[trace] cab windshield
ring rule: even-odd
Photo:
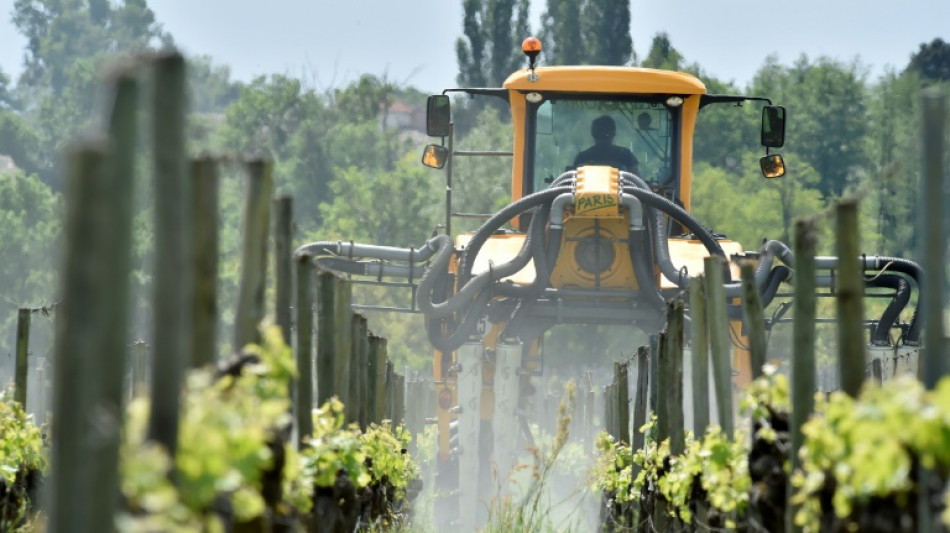
[[[546,95],[544,100],[533,106],[534,145],[533,158],[528,158],[528,175],[532,177],[524,181],[534,187],[528,193],[546,188],[561,173],[585,165],[607,165],[637,174],[656,188],[673,188],[676,174],[673,141],[678,122],[678,108],[668,108],[660,98],[619,99],[615,96],[610,97]]]

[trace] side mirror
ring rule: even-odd
[[[449,126],[451,118],[450,100],[447,95],[429,95],[427,102],[427,115],[426,122],[427,134],[432,137],[444,137],[449,135]]]
[[[763,107],[761,133],[761,144],[766,147],[773,148],[781,147],[784,145],[785,127],[785,108],[781,106],[769,106]]]
[[[760,160],[760,165],[762,173],[766,178],[778,178],[785,175],[785,167],[783,157],[779,154],[764,155]]]
[[[440,169],[444,166],[448,156],[448,150],[445,146],[430,144],[425,147],[422,159],[423,165],[432,168]]]

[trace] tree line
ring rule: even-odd
[[[518,46],[525,35],[538,34],[544,45],[543,64],[629,65],[680,70],[699,75],[711,93],[743,93],[767,96],[788,108],[787,177],[767,182],[758,176],[758,108],[703,110],[697,130],[693,198],[695,212],[703,222],[754,249],[763,237],[787,239],[793,218],[823,212],[833,199],[846,195],[862,196],[865,248],[880,253],[911,256],[915,248],[918,163],[918,93],[923,86],[950,83],[950,45],[938,38],[908,52],[908,64],[871,80],[863,62],[801,56],[789,65],[768,59],[746,87],[718,78],[678,52],[667,34],[631,36],[629,0],[547,0],[539,28],[530,27],[527,0],[462,0],[463,12],[456,48],[460,86],[498,86],[509,73],[525,65]],[[423,136],[395,120],[409,109],[423,109],[425,95],[411,86],[369,73],[344,86],[321,89],[291,75],[269,74],[244,83],[233,79],[228,67],[205,55],[189,58],[190,101],[189,138],[191,150],[243,156],[265,154],[274,159],[277,191],[296,197],[297,240],[342,239],[401,246],[419,245],[443,219],[443,177],[418,163]],[[86,128],[99,104],[100,79],[118,50],[132,56],[176,43],[144,0],[14,0],[13,24],[26,41],[22,72],[15,81],[0,70],[0,153],[11,157],[20,171],[0,175],[0,294],[2,331],[11,331],[16,307],[34,307],[55,301],[63,149]],[[510,173],[507,160],[474,160],[461,163],[456,170],[457,200],[464,210],[490,212],[506,204]],[[512,143],[504,111],[487,105],[459,118],[459,143],[464,149],[508,149]],[[221,265],[222,296],[235,297],[241,181],[225,177],[221,188],[223,257],[234,257]],[[399,318],[373,318],[389,339],[410,338],[414,343],[392,347],[395,358],[418,363],[427,358],[422,328]],[[145,180],[135,206],[136,256],[138,291],[149,285],[150,212],[144,199],[151,193]],[[645,58],[637,58],[632,38],[652,40]],[[0,353],[8,353],[12,335],[0,337]],[[139,305],[136,318],[144,324],[150,310]],[[393,294],[371,294],[373,298],[397,299]]]

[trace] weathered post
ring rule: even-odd
[[[666,345],[666,364],[668,372],[663,379],[668,380],[667,391],[667,412],[671,454],[675,455],[682,454],[685,450],[684,420],[683,411],[683,367],[684,345],[684,300],[678,296],[669,301],[667,311],[668,323]]]
[[[857,397],[865,379],[866,369],[864,318],[863,306],[864,288],[863,274],[860,262],[860,256],[857,201],[848,199],[840,201],[836,210],[836,249],[838,257],[837,296],[839,356],[839,375],[841,390],[852,397]]]
[[[241,351],[246,344],[259,342],[259,325],[265,314],[264,303],[264,294],[266,274],[270,199],[273,187],[272,162],[259,159],[247,162],[248,177],[242,240],[241,271],[238,292],[238,302],[234,328],[234,350]]]
[[[293,212],[292,198],[288,196],[282,196],[273,200],[275,212],[275,315],[276,324],[281,328],[285,342],[289,345],[291,341],[291,300],[293,273],[293,252],[291,248]]]
[[[386,406],[386,419],[390,420],[395,428],[396,427],[395,412],[395,374],[392,362],[387,359],[386,364],[385,376]]]
[[[132,212],[135,165],[135,152],[138,136],[139,90],[135,72],[125,69],[117,72],[111,82],[115,92],[107,130],[108,145],[100,189],[101,204],[86,207],[99,210],[99,243],[92,246],[103,259],[97,285],[98,298],[79,304],[91,307],[99,306],[92,328],[96,336],[99,349],[94,360],[86,361],[94,370],[90,410],[83,415],[95,421],[88,436],[92,449],[88,459],[93,476],[88,489],[95,495],[90,501],[88,529],[92,531],[111,531],[114,527],[114,515],[120,499],[119,464],[119,447],[123,408],[123,396],[127,364],[127,344],[132,254]],[[176,92],[168,97],[176,102],[166,125],[170,128],[183,124],[184,110],[183,61],[176,53],[164,58],[159,58],[155,87]],[[169,167],[177,163],[178,174],[171,179],[179,179],[180,201],[187,199],[187,188],[183,186],[184,176],[183,142],[171,141],[167,162]],[[156,152],[156,171],[163,167],[159,164],[161,154]],[[156,225],[155,241],[158,246],[158,229]],[[189,228],[187,216],[182,227]],[[189,278],[186,274],[184,281],[186,289]],[[156,136],[161,128],[156,123]],[[161,100],[156,97],[156,108]]]
[[[709,381],[708,377],[709,365],[709,344],[704,283],[704,275],[699,275],[690,279],[689,288],[690,297],[691,341],[692,346],[691,355],[692,399],[693,411],[693,427],[694,435],[698,438],[704,435],[709,423]]]
[[[634,409],[634,418],[632,432],[632,448],[634,451],[643,449],[644,443],[644,435],[640,430],[646,423],[647,406],[649,381],[649,371],[648,366],[650,359],[649,349],[646,345],[638,348],[636,359],[637,361],[637,382]]]
[[[185,60],[177,52],[158,57],[154,63],[154,82],[152,107],[155,211],[155,237],[153,296],[154,306],[152,334],[153,339],[152,380],[150,391],[151,407],[148,431],[149,439],[163,445],[174,458],[177,447],[180,387],[185,364],[191,360],[188,328],[190,323],[191,291],[189,260],[191,226],[187,210],[190,200],[185,161]]]
[[[312,414],[313,400],[313,286],[314,272],[311,253],[304,253],[296,257],[296,350],[297,384],[293,389],[295,393],[295,411],[297,427],[298,449],[306,439],[312,436],[313,430]]]
[[[947,241],[947,233],[944,206],[946,199],[946,178],[947,160],[945,140],[948,109],[946,93],[935,87],[923,92],[921,99],[922,115],[923,184],[920,188],[923,216],[920,220],[921,244],[925,277],[921,285],[921,303],[924,314],[924,348],[921,364],[921,373],[925,387],[931,390],[948,371],[944,318],[944,301],[946,286],[945,250]]]
[[[616,413],[616,382],[614,381],[605,386],[604,392],[605,400],[604,410],[605,416],[605,431],[615,439],[620,440],[620,437],[616,422],[617,418]]]
[[[194,282],[192,344],[192,355],[191,366],[196,368],[214,364],[217,352],[216,341],[217,309],[218,257],[219,252],[218,237],[218,215],[219,209],[217,164],[210,156],[203,156],[191,161],[191,178],[193,190],[191,209],[193,228],[192,254]]]
[[[656,438],[658,443],[663,441],[669,437],[669,415],[670,407],[668,403],[668,392],[670,385],[668,378],[670,371],[668,348],[669,343],[668,330],[660,331],[658,336],[657,365],[658,368],[656,386],[657,398],[657,407],[655,413],[657,418],[656,423]]]
[[[24,308],[19,308],[18,313],[16,331],[16,344],[15,379],[14,400],[17,402],[26,410],[27,401],[28,359],[28,352],[30,335],[31,313],[30,309]]]
[[[351,322],[351,350],[347,360],[348,372],[347,384],[348,388],[348,400],[345,405],[346,422],[356,422],[362,426],[361,411],[364,403],[361,394],[361,375],[364,371],[359,362],[366,359],[363,355],[364,344],[367,334],[367,319],[363,316],[353,312]]]
[[[387,418],[386,408],[387,396],[386,398],[387,374],[387,342],[386,338],[376,337],[376,347],[374,373],[372,377],[375,382],[376,397],[375,402],[376,421],[379,422]]]
[[[645,441],[645,435],[640,431],[646,422],[648,397],[649,378],[650,374],[648,367],[650,359],[649,347],[645,346],[640,346],[637,351],[636,359],[637,363],[637,382],[635,396],[631,446],[632,453],[644,449]],[[632,473],[635,480],[641,468],[635,462],[632,466]]]
[[[658,407],[658,392],[657,388],[659,379],[659,336],[652,333],[649,337],[649,367],[649,411],[650,415],[656,415]]]
[[[793,353],[791,361],[790,377],[791,385],[790,398],[792,405],[790,420],[790,448],[788,454],[793,474],[800,466],[799,452],[804,440],[801,428],[813,412],[816,386],[815,334],[816,300],[815,256],[817,229],[814,220],[799,220],[795,222],[794,261],[795,280],[794,287],[793,328]],[[786,513],[786,531],[801,531],[794,523],[794,517],[797,507],[789,502]],[[789,486],[788,494],[792,493]]]
[[[380,337],[375,335],[370,335],[367,342],[368,346],[367,351],[366,371],[367,385],[365,400],[367,412],[367,424],[372,423],[378,423],[380,420],[379,412],[377,408],[378,404],[379,382],[378,378],[379,370],[379,357]]]
[[[743,296],[743,314],[745,321],[749,346],[751,370],[751,375],[754,380],[763,375],[763,367],[767,360],[767,342],[762,305],[755,279],[755,263],[750,260],[745,260],[740,263],[740,268]]]
[[[719,423],[727,437],[732,439],[734,431],[732,387],[732,372],[729,327],[723,282],[724,259],[719,256],[711,256],[704,259],[706,303],[713,369],[714,386],[716,395]]]
[[[336,329],[333,333],[337,337],[335,341],[336,351],[333,355],[335,359],[334,367],[335,371],[335,384],[334,389],[338,397],[348,409],[350,402],[350,389],[349,385],[350,373],[350,356],[354,340],[352,334],[352,322],[353,314],[351,308],[352,290],[350,281],[340,277],[335,277],[337,297],[335,301]]]
[[[339,315],[337,310],[341,296],[339,292],[340,286],[335,275],[328,271],[320,271],[317,275],[318,296],[317,301],[317,404],[321,406],[333,397],[339,394],[337,386],[337,356],[341,349],[339,342],[340,338],[337,331],[343,325],[338,322]]]
[[[629,395],[628,366],[629,362],[614,362],[614,374],[616,410],[615,409],[617,438],[623,442],[629,445],[630,441]]]
[[[948,371],[944,316],[944,302],[946,286],[946,270],[945,257],[947,242],[947,232],[944,208],[946,200],[946,125],[948,110],[946,93],[935,86],[923,92],[921,99],[922,117],[923,184],[920,188],[924,215],[921,220],[921,243],[925,276],[921,284],[921,302],[924,313],[924,344],[920,372],[924,386],[932,390]],[[930,504],[932,498],[918,498],[918,530],[924,532],[936,531],[934,512]],[[930,496],[941,488],[933,471],[920,465],[918,469],[918,490]]]
[[[397,426],[404,423],[405,411],[405,376],[403,375],[397,374],[396,378],[395,399],[394,426]]]
[[[143,394],[147,391],[147,378],[146,374],[147,364],[147,345],[145,341],[139,340],[133,344],[131,353],[132,361],[132,397]]]
[[[109,259],[100,254],[102,223],[99,219],[105,204],[100,194],[105,189],[103,163],[106,151],[100,146],[90,146],[74,151],[68,155],[64,267],[62,274],[62,298],[56,319],[52,432],[50,457],[52,467],[48,505],[49,513],[48,532],[86,532],[92,517],[93,500],[101,496],[91,493],[91,478],[93,474],[90,417],[93,407],[97,379],[93,368],[102,348],[100,333],[96,328],[102,326],[104,312],[100,301],[101,275]]]

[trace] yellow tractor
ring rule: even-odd
[[[316,242],[300,248],[314,254],[320,265],[369,280],[402,279],[414,288],[412,311],[424,314],[428,336],[434,348],[434,380],[437,392],[439,485],[460,497],[444,507],[465,524],[475,524],[477,485],[485,485],[490,465],[502,472],[511,465],[517,441],[527,425],[523,416],[532,377],[542,369],[540,342],[545,332],[559,324],[610,324],[655,333],[662,327],[667,299],[684,289],[691,274],[701,273],[704,256],[757,258],[756,281],[765,306],[792,276],[793,256],[786,244],[771,240],[753,253],[709,230],[689,213],[694,131],[701,110],[710,105],[756,102],[762,106],[761,143],[766,149],[759,163],[765,178],[779,178],[786,172],[783,157],[768,152],[785,144],[785,109],[762,97],[707,94],[703,82],[688,73],[629,67],[583,66],[536,67],[541,42],[531,37],[522,44],[530,65],[510,76],[501,88],[452,89],[428,98],[427,133],[442,140],[425,148],[421,162],[427,166],[446,169],[446,230],[417,248],[398,248],[342,242]],[[453,235],[452,176],[456,156],[511,156],[511,204],[490,216],[476,232]],[[861,256],[871,286],[892,290],[892,302],[879,320],[868,320],[872,344],[889,353],[913,353],[920,336],[918,320],[901,325],[897,318],[920,279],[920,270],[914,262],[892,257]],[[500,98],[509,106],[515,145],[502,152],[466,152],[455,149],[450,93]],[[735,337],[741,337],[740,289],[735,269],[727,269],[726,292],[732,312]],[[837,258],[816,258],[820,284],[833,290]],[[740,386],[750,374],[748,353],[736,347],[732,364]],[[900,329],[900,346],[891,346],[891,329]]]

